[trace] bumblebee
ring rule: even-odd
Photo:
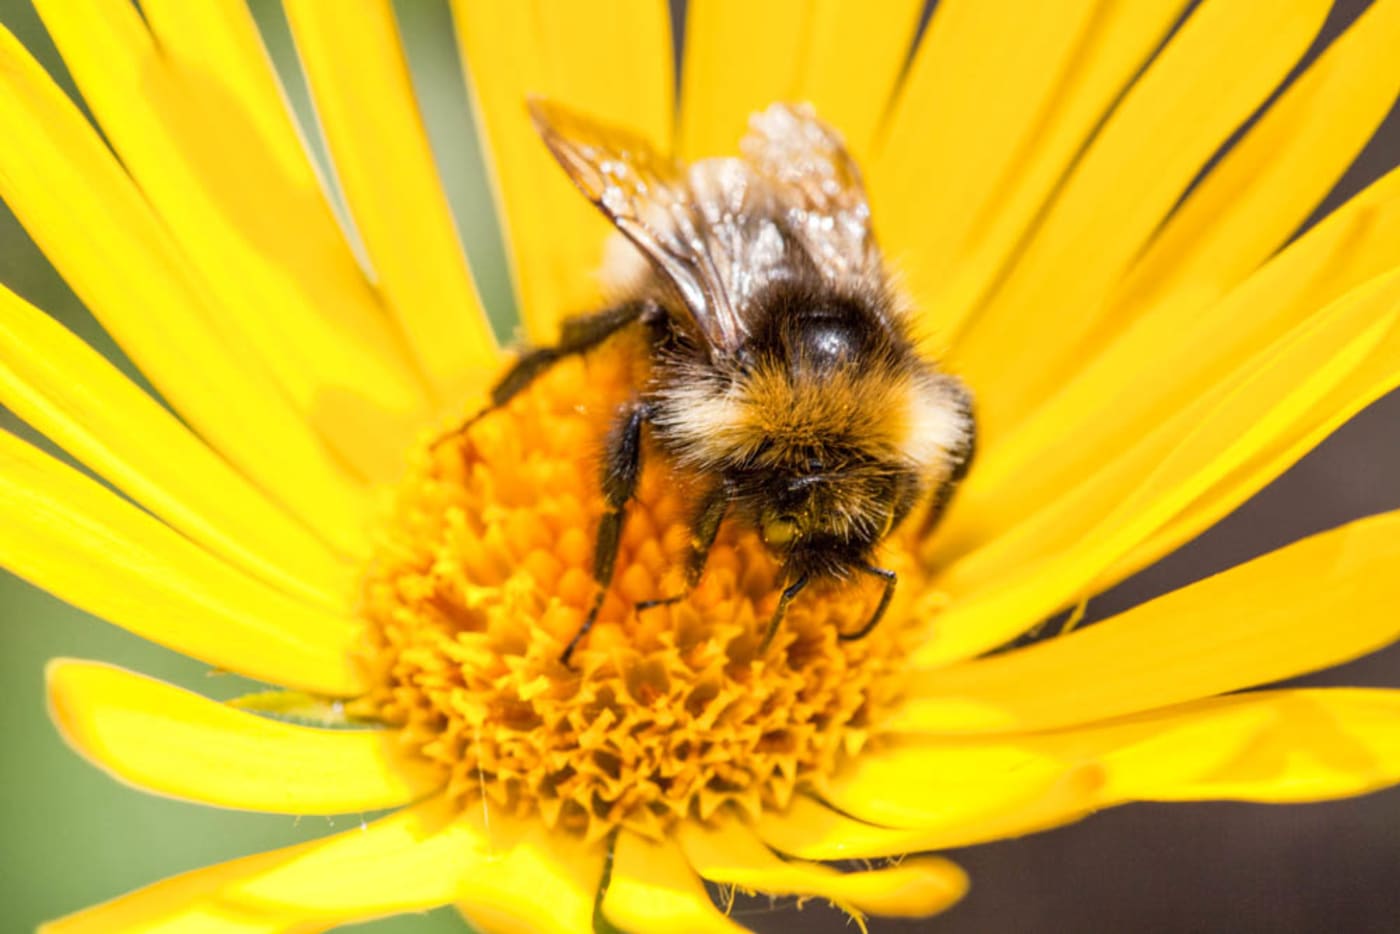
[[[705,159],[686,166],[625,131],[599,124],[550,101],[531,99],[528,110],[544,143],[585,197],[604,213],[641,260],[618,305],[564,322],[558,344],[525,352],[495,386],[486,412],[503,405],[562,357],[586,352],[626,329],[639,330],[649,353],[648,375],[616,417],[604,451],[601,484],[606,508],[597,535],[593,573],[600,588],[583,623],[560,657],[565,664],[594,623],[613,572],[627,504],[636,490],[645,446],[703,482],[691,522],[692,542],[685,564],[686,591],[698,584],[720,525],[728,515],[756,529],[782,567],[784,588],[762,644],[766,649],[791,602],[813,581],[873,576],[884,581],[881,599],[866,623],[839,638],[860,639],[876,626],[894,594],[896,575],[875,562],[876,547],[926,498],[925,527],[935,524],[974,456],[975,428],[971,396],[962,383],[920,356],[872,233],[870,211],[857,166],[836,132],[818,120],[809,106],[776,104],[752,117],[738,157]],[[640,610],[684,595],[640,605]]]

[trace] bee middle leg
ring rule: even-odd
[[[492,388],[489,403],[458,426],[438,437],[433,444],[434,448],[446,440],[461,435],[482,417],[506,404],[562,359],[591,350],[625,327],[641,319],[655,308],[652,302],[637,301],[626,303],[592,314],[570,318],[562,323],[559,343],[551,346],[534,348],[523,353]]]
[[[641,467],[642,430],[651,413],[650,406],[637,400],[620,417],[610,433],[604,455],[602,492],[604,496],[606,510],[600,522],[595,547],[593,575],[598,589],[582,625],[561,654],[560,661],[566,665],[576,647],[592,628],[600,611],[613,575],[625,514],[625,506],[635,493]]]
[[[804,574],[782,592],[776,609],[769,623],[759,650],[761,654],[767,651],[786,613],[788,607],[795,598],[807,585],[809,581],[808,575]]]

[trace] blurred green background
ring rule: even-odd
[[[1225,804],[1125,807],[1064,830],[953,854],[973,872],[974,889],[966,902],[943,917],[923,922],[875,921],[873,931],[1393,931],[1400,916],[1400,890],[1393,882],[1400,860],[1400,793],[1388,792],[1357,801],[1275,809]],[[244,693],[249,685],[99,622],[6,575],[0,578],[0,931],[21,930],[176,872],[353,827],[358,817],[299,819],[228,812],[154,798],[120,785],[68,752],[46,719],[42,678],[44,663],[57,655],[102,659],[222,698]],[[1091,603],[1091,620],[1351,517],[1400,506],[1400,396],[1375,405],[1229,520],[1186,549]],[[481,290],[503,336],[513,329],[514,309],[463,90],[445,0],[401,0],[396,5],[411,52],[422,107]],[[0,280],[120,361],[120,355],[0,205]],[[801,914],[760,900],[739,905],[740,921],[763,930],[847,930],[843,917],[811,906]],[[277,0],[256,0],[251,4],[286,78],[290,98],[305,122],[308,106]],[[27,0],[0,0],[0,20],[77,96]],[[1394,116],[1329,202],[1334,203],[1400,161],[1400,124]],[[1400,685],[1400,653],[1394,650],[1310,679],[1308,683]],[[455,913],[447,910],[357,926],[356,931],[462,931]],[[1354,16],[1364,2],[1341,3],[1332,28]],[[25,431],[0,408],[0,427]]]

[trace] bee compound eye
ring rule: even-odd
[[[780,548],[788,545],[797,537],[799,526],[796,517],[789,515],[781,515],[767,518],[762,522],[761,535],[766,545]]]

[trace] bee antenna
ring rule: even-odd
[[[894,594],[897,582],[897,574],[891,570],[873,567],[869,565],[860,565],[859,569],[868,574],[881,578],[886,582],[881,598],[869,620],[858,631],[851,633],[838,633],[838,638],[843,641],[855,641],[866,637],[880,621],[887,610]]]

